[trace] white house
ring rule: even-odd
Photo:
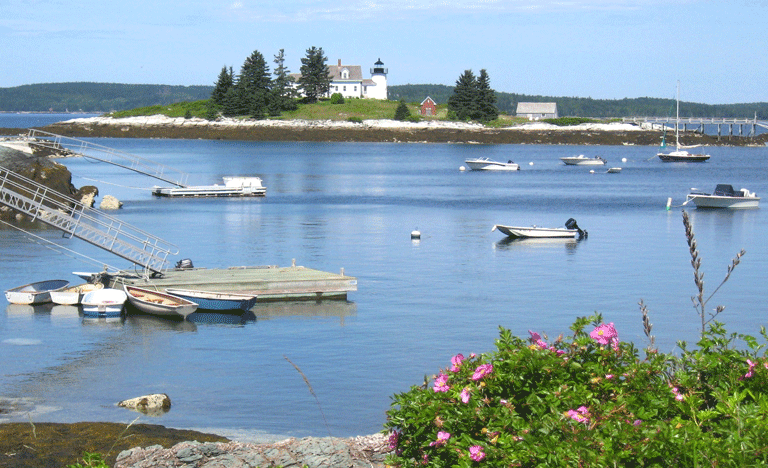
[[[558,118],[557,103],[523,102],[519,102],[517,106],[516,115],[519,117],[525,117],[531,120],[535,120],[553,118]]]
[[[345,98],[387,99],[387,76],[388,70],[380,59],[376,62],[370,70],[371,77],[367,79],[363,78],[361,65],[343,65],[340,58],[337,65],[329,65],[329,75],[331,79],[329,91],[326,98],[335,93],[339,93]],[[293,76],[296,82],[301,75],[296,74]]]

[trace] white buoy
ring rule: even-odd
[[[534,165],[534,162],[529,162],[529,165],[532,166]]]
[[[589,171],[592,175],[593,174],[595,173],[595,170],[593,169]]]
[[[465,166],[460,166],[459,170],[461,171],[465,171],[466,170]]]
[[[620,160],[623,162],[627,162],[627,161],[626,157],[625,157]]]
[[[420,239],[421,234],[420,231],[416,230],[413,230],[411,233],[411,239]]]
[[[671,206],[672,199],[670,196],[667,201],[666,208],[666,210],[670,210]]]

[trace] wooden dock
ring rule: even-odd
[[[256,266],[254,267],[233,267],[222,269],[194,268],[178,268],[163,271],[162,276],[147,278],[139,272],[134,273],[123,271],[116,274],[103,274],[102,280],[108,287],[121,288],[125,284],[162,290],[166,288],[177,288],[258,295],[257,302],[338,299],[346,299],[348,292],[357,290],[357,278],[344,275],[343,269],[337,274],[312,269],[301,266],[282,267],[274,266]]]

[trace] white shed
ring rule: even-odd
[[[554,118],[558,118],[557,103],[527,102],[519,102],[517,106],[516,115],[519,117],[525,117],[531,120],[536,120]]]

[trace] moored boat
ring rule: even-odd
[[[198,304],[198,310],[214,310],[218,311],[233,310],[247,311],[251,309],[256,302],[257,296],[243,294],[186,289],[166,288],[166,293],[189,300]]]
[[[192,313],[198,308],[198,304],[187,299],[163,292],[128,285],[124,285],[124,290],[131,305],[142,312],[154,315],[163,316],[180,317],[185,318]]]
[[[234,197],[265,196],[266,192],[266,188],[262,185],[262,180],[258,177],[223,177],[224,185],[191,186],[179,187],[153,187],[153,194],[160,197]]]
[[[506,163],[492,160],[486,157],[470,159],[465,160],[465,164],[472,170],[499,171],[517,171],[520,169],[519,165],[510,160]]]
[[[608,162],[605,159],[599,156],[595,156],[591,158],[584,156],[582,153],[581,155],[569,157],[562,157],[560,158],[563,163],[567,165],[604,165]]]
[[[736,192],[730,184],[718,184],[712,194],[702,192],[694,189],[687,195],[686,200],[682,205],[693,202],[697,208],[715,208],[738,209],[745,209],[758,208],[760,199],[755,193],[743,188]]]
[[[51,300],[54,304],[65,305],[76,305],[80,304],[85,295],[89,292],[103,288],[103,284],[99,283],[85,283],[54,291],[51,291]]]
[[[576,238],[574,237],[584,238],[588,236],[587,232],[580,229],[574,219],[570,218],[565,224],[565,228],[548,228],[536,226],[525,227],[523,226],[516,226],[494,225],[491,231],[498,230],[509,237],[516,238]]]
[[[685,146],[680,143],[679,134],[679,82],[678,82],[676,99],[677,105],[675,125],[675,151],[665,152],[661,151],[656,154],[662,162],[706,162],[711,156],[703,153],[695,154],[690,153],[684,149],[697,147],[700,145]],[[666,146],[665,141],[662,141],[662,148]]]
[[[81,302],[84,315],[90,317],[117,317],[121,315],[127,297],[124,291],[118,289],[108,288],[102,288],[86,293],[83,297]]]
[[[65,288],[69,285],[69,281],[63,280],[47,280],[28,284],[9,289],[5,291],[5,296],[9,303],[14,304],[24,304],[28,305],[41,304],[51,302],[51,292]]]

